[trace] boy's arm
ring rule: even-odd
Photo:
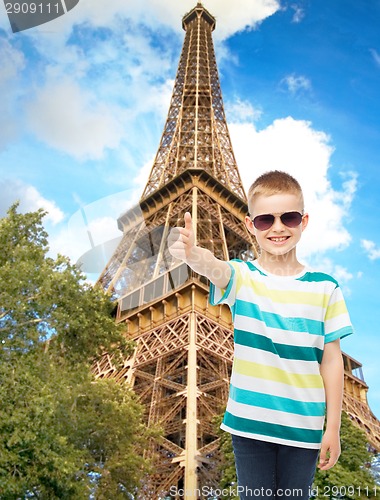
[[[324,383],[326,397],[327,415],[326,427],[322,442],[318,467],[322,470],[327,470],[334,466],[338,459],[340,454],[340,428],[342,407],[344,375],[343,360],[340,345],[340,339],[334,341],[326,344],[324,348],[324,352],[320,368],[320,372]]]
[[[168,249],[172,256],[185,262],[196,272],[207,277],[213,284],[219,288],[226,288],[231,276],[231,269],[227,262],[217,259],[209,250],[196,246],[191,216],[189,212],[185,212],[185,227],[177,227],[172,229],[169,234],[168,241]]]

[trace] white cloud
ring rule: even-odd
[[[311,83],[309,79],[304,76],[300,75],[290,74],[292,75],[288,75],[281,80],[280,85],[284,87],[292,94],[298,93],[302,91],[307,91],[311,90]]]
[[[55,230],[49,231],[49,239],[50,255],[54,258],[59,253],[64,255],[70,258],[73,263],[77,262],[81,257],[92,249],[101,248],[103,244],[122,236],[121,232],[117,226],[117,220],[116,216],[101,216],[88,222],[83,219],[80,210],[72,216],[67,224],[65,223]],[[104,266],[112,254],[112,252],[105,258]]]
[[[300,23],[303,19],[305,16],[305,14],[304,9],[295,4],[292,4],[290,8],[294,10],[294,12],[292,20],[293,23]]]
[[[56,20],[53,29],[67,30],[67,23],[79,23],[88,22],[96,26],[110,26],[122,17],[126,17],[136,22],[144,24],[150,27],[165,26],[181,33],[181,22],[183,15],[193,9],[195,5],[195,0],[183,0],[179,2],[175,0],[146,0],[142,2],[137,2],[133,0],[114,0],[110,2],[106,0],[81,0],[77,7],[71,11],[71,17],[65,16]],[[280,7],[280,2],[276,0],[257,0],[253,3],[246,0],[236,0],[232,2],[228,0],[204,0],[203,5],[212,15],[216,17],[217,27],[215,34],[216,40],[224,39],[237,32],[247,29],[254,28],[266,18],[274,14]]]
[[[173,62],[178,59],[177,47],[162,37],[163,43],[157,44],[153,33],[145,29],[143,35],[141,26],[119,21],[108,34],[105,40],[95,32],[89,35],[91,28],[86,25],[76,28],[82,39],[76,44],[76,35],[68,45],[66,36],[50,36],[46,33],[35,33],[29,37],[41,58],[48,63],[33,70],[35,81],[25,88],[28,94],[26,112],[30,131],[40,140],[49,146],[64,152],[80,160],[103,158],[106,149],[119,149],[123,143],[135,146],[137,129],[141,128],[141,115],[146,114],[162,117],[167,112],[173,87]],[[140,121],[136,127],[136,120]]]
[[[28,117],[29,131],[48,146],[64,152],[79,160],[101,159],[107,149],[119,148],[122,144],[135,143],[136,121],[143,113],[163,116],[167,111],[173,84],[173,66],[176,62],[184,34],[181,23],[182,17],[195,6],[194,0],[148,0],[142,3],[129,0],[96,0],[81,0],[77,6],[65,15],[45,25],[25,31],[24,35],[45,63],[33,67],[33,79],[28,87],[19,82],[24,91],[28,104],[22,115]],[[254,28],[266,18],[274,14],[280,7],[279,0],[258,0],[252,3],[245,0],[205,0],[204,5],[217,18],[217,28],[213,35],[216,43],[241,30]],[[13,68],[14,79],[22,63],[22,55],[8,44],[8,52],[3,52],[8,65]],[[113,35],[105,38],[94,36],[86,40],[88,29],[109,28]],[[162,46],[157,44],[153,33],[158,31],[170,37],[161,36]],[[12,99],[3,99],[0,108],[8,106]],[[14,93],[17,85],[10,85],[9,94]],[[6,128],[2,127],[2,138],[6,138]],[[76,45],[76,38],[81,37],[81,45]],[[222,44],[218,55],[224,53]]]
[[[11,33],[11,29],[10,25],[6,12],[5,4],[2,2],[0,2],[0,29],[3,29],[5,33],[6,32]]]
[[[378,51],[374,49],[370,49],[370,52],[375,62],[379,67],[380,65],[380,55]]]
[[[142,193],[149,179],[150,174],[154,163],[154,157],[153,157],[147,161],[140,170],[138,174],[133,181],[133,183],[135,186],[134,192],[134,196],[141,196]]]
[[[255,122],[259,120],[263,113],[261,109],[255,107],[248,101],[243,101],[239,98],[234,101],[226,103],[225,109],[227,116],[227,122],[242,122],[251,121]]]
[[[374,242],[370,240],[362,239],[361,242],[361,247],[366,251],[367,255],[370,260],[376,260],[380,258],[380,247],[376,246],[375,242]]]
[[[254,2],[248,2],[245,0],[235,0],[232,2],[229,0],[205,0],[204,5],[212,15],[216,17],[217,26],[214,34],[215,40],[223,40],[231,36],[235,33],[247,29],[254,29],[264,20],[272,15],[280,9],[280,2],[275,0],[258,0]],[[194,2],[192,2],[191,9],[194,5]]]
[[[3,91],[10,85],[17,75],[19,71],[23,69],[25,63],[23,54],[12,46],[6,39],[0,38],[0,48],[1,60],[2,66],[0,74],[0,86]]]
[[[153,156],[143,166],[135,178],[129,180],[131,188],[102,198],[86,205],[82,204],[78,196],[74,194],[74,199],[78,205],[82,205],[67,221],[49,232],[50,253],[53,258],[59,253],[67,256],[75,263],[85,255],[86,266],[92,259],[90,251],[95,248],[94,255],[99,261],[99,251],[103,260],[103,267],[105,266],[115,249],[112,242],[121,237],[122,233],[117,224],[117,219],[130,208],[134,206],[135,214],[143,222],[144,218],[142,212],[137,206],[148,179],[154,160]],[[102,270],[95,266],[97,274]]]
[[[74,199],[81,207],[66,221],[58,227],[51,231],[49,240],[51,255],[54,256],[58,253],[66,255],[74,262],[93,248],[107,247],[108,242],[117,238],[121,237],[122,233],[118,227],[117,222],[118,217],[130,208],[138,203],[142,190],[142,179],[138,178],[138,182],[136,179],[131,182],[136,185],[130,189],[121,191],[105,197],[86,205],[82,204],[78,196],[74,194]],[[142,212],[137,211],[138,216],[143,220]],[[105,264],[112,253],[106,256]],[[147,179],[147,172],[145,178],[145,183]]]
[[[276,169],[287,171],[298,179],[304,191],[305,203],[305,209],[310,215],[309,225],[305,231],[299,246],[299,253],[300,257],[308,260],[315,256],[330,250],[340,250],[346,248],[351,240],[351,236],[344,226],[344,221],[347,217],[356,188],[356,174],[348,173],[342,184],[341,190],[334,190],[328,179],[328,171],[330,167],[330,159],[333,152],[329,136],[323,132],[313,129],[310,122],[287,117],[283,119],[278,119],[265,129],[259,130],[251,123],[231,123],[229,127],[240,174],[246,191],[257,176],[266,171]]]
[[[353,279],[353,274],[351,273],[345,268],[339,265],[335,265],[334,267],[333,274],[339,283],[346,283]]]
[[[122,133],[122,127],[117,118],[118,112],[105,104],[97,101],[96,97],[89,91],[85,91],[74,81],[67,77],[62,81],[48,82],[45,87],[38,91],[34,100],[28,106],[28,118],[30,127],[38,138],[49,145],[70,154],[79,160],[90,159],[101,159],[106,148],[115,148],[119,144]]]
[[[64,214],[54,201],[48,200],[41,195],[36,188],[21,181],[12,179],[14,180],[4,180],[0,181],[0,190],[2,193],[0,200],[0,213],[3,217],[12,204],[19,201],[19,211],[23,213],[37,210],[41,208],[48,212],[44,220],[54,225],[55,225],[62,221],[64,217]]]
[[[123,42],[125,45],[124,56],[127,60],[132,62],[132,74],[129,74],[130,77],[137,78],[141,77],[142,72],[147,78],[154,76],[153,77],[165,75],[168,71],[172,71],[171,62],[167,55],[158,51],[158,49],[152,45],[149,35],[148,35],[142,31],[136,32],[128,30],[123,37]]]
[[[21,91],[17,84],[18,77],[25,65],[25,60],[23,54],[17,49],[13,47],[7,40],[0,38],[0,62],[1,66],[0,77],[0,127],[1,131],[0,138],[0,149],[11,139],[17,134],[19,125],[18,114],[14,109],[16,103]]]

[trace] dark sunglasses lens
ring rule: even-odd
[[[274,216],[270,214],[266,214],[257,216],[253,219],[253,223],[256,229],[263,231],[268,229],[273,225],[274,221]]]
[[[280,216],[282,223],[288,227],[293,228],[297,227],[301,222],[302,220],[302,215],[298,212],[289,212],[282,214],[281,217]]]

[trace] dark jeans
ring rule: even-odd
[[[232,439],[238,480],[238,491],[240,500],[253,499],[260,499],[309,500],[311,488],[316,468],[316,463],[319,450],[294,447],[266,442],[232,435]]]

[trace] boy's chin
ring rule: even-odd
[[[290,258],[294,257],[295,247],[290,248],[292,249],[286,248],[282,248],[266,249],[262,249],[262,253],[266,254],[266,255],[269,259],[281,257],[285,260],[288,258],[290,259]]]

